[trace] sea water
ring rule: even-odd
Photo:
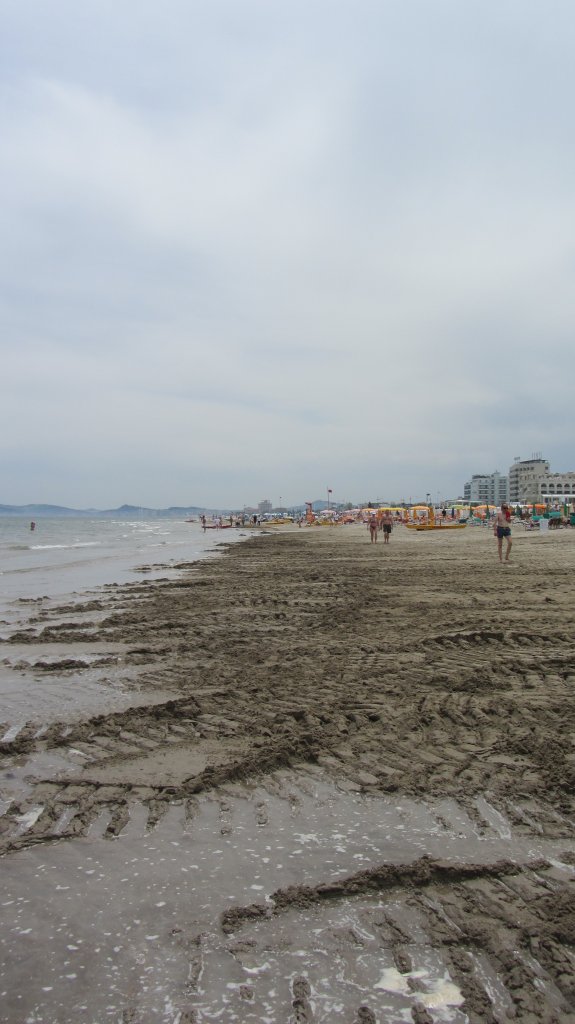
[[[77,606],[80,615],[86,596],[96,597],[107,584],[128,585],[144,581],[175,578],[194,562],[215,556],[226,546],[254,534],[242,529],[203,531],[200,523],[171,519],[117,519],[93,517],[39,518],[32,532],[28,519],[0,517],[0,739],[9,740],[31,718],[45,724],[57,720],[124,708],[140,701],[133,680],[127,685],[120,658],[116,667],[109,665],[109,659],[117,651],[108,643],[91,645],[88,653],[82,643],[61,647],[53,642],[47,645],[28,640],[23,644],[1,644],[19,629],[27,629],[39,609],[43,615],[62,607]],[[63,658],[74,658],[89,664],[79,672],[50,673],[38,672],[35,665]],[[166,699],[166,693],[158,692],[154,699]],[[101,668],[96,667],[102,655],[106,657]],[[4,783],[0,779],[0,799]]]
[[[30,521],[22,517],[0,518],[0,619],[11,620],[15,603],[46,597],[61,597],[85,592],[106,584],[124,584],[138,580],[165,577],[177,572],[182,563],[200,560],[216,553],[219,546],[245,538],[246,532],[241,529],[203,531],[199,522],[169,519],[107,519],[94,517],[39,518],[33,531],[30,527]]]

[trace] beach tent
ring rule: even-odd
[[[433,507],[425,504],[419,504],[410,507],[407,511],[406,519],[412,518],[414,520],[418,520],[420,521],[433,515]]]
[[[391,512],[394,517],[399,516],[403,519],[408,519],[408,513],[406,509],[402,506],[381,506],[378,510],[378,517],[382,515],[386,512]]]
[[[474,507],[470,510],[472,515],[483,519],[489,516],[493,512],[497,511],[497,506],[488,504],[483,504]]]
[[[547,505],[542,503],[527,503],[525,507],[531,515],[533,522],[539,522],[540,519],[544,518],[547,510]]]

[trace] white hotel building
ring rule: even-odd
[[[529,460],[516,459],[509,471],[509,498],[511,503],[529,503],[533,502],[548,503],[570,503],[575,500],[575,472],[559,473],[550,473],[550,463],[542,457],[540,453],[535,453]]]
[[[517,456],[506,477],[496,472],[489,475],[475,474],[464,486],[464,498],[466,502],[487,503],[497,505],[504,501],[514,504],[543,503],[558,504],[575,502],[575,472],[557,473],[550,473],[550,463],[542,457],[540,453],[534,453],[530,459],[524,460]]]
[[[509,484],[507,476],[501,475],[497,470],[491,474],[474,474],[471,479],[464,486],[464,501],[472,503],[499,505],[509,500]]]

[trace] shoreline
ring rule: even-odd
[[[203,534],[200,524],[175,521],[128,521],[77,519],[44,519],[33,533],[18,519],[0,519],[0,580],[2,584],[2,597],[0,601],[0,618],[5,626],[19,604],[64,599],[78,592],[85,593],[112,585],[127,586],[145,576],[158,579],[159,572],[170,573],[177,571],[179,563],[186,563],[214,556],[222,542],[222,535]],[[224,535],[228,544],[239,542],[248,535],[235,529]]]
[[[513,566],[499,566],[492,537],[484,534],[416,536],[395,530],[391,545],[370,545],[361,527],[336,530],[269,532],[245,544],[221,545],[222,558],[180,564],[178,577],[103,588],[99,600],[52,608],[1,644],[5,653],[26,650],[33,670],[35,649],[41,650],[42,678],[74,672],[80,686],[82,670],[94,667],[85,650],[111,651],[111,676],[119,653],[124,676],[131,669],[139,690],[167,689],[185,704],[201,697],[214,717],[211,729],[226,756],[226,746],[241,747],[247,765],[292,763],[298,759],[323,762],[361,728],[363,750],[352,753],[356,770],[377,776],[367,786],[416,794],[473,792],[480,784],[504,793],[518,767],[511,764],[494,772],[480,757],[490,743],[473,735],[482,725],[490,738],[492,707],[505,708],[519,730],[545,726],[530,705],[543,706],[535,674],[563,657],[568,665],[575,648],[568,635],[572,623],[569,568],[558,569],[565,558],[575,561],[575,535],[515,537]],[[573,770],[557,745],[554,761],[532,768],[524,789],[563,799],[573,782]],[[447,703],[466,705],[476,696],[482,703],[481,716],[464,721],[459,711],[436,726],[422,722],[418,702],[427,703],[427,719],[444,715]],[[569,685],[555,674],[553,699],[548,699],[550,723],[559,735],[567,713],[556,709],[569,702]],[[445,741],[465,747],[467,760],[477,756],[481,766],[455,770],[463,757],[454,750],[451,770],[446,769]],[[12,744],[12,751],[30,747],[31,724]],[[408,743],[409,755],[402,769],[397,757],[398,743]],[[218,728],[229,712],[238,720],[235,728]],[[130,758],[115,770],[128,781]],[[419,744],[410,741],[410,728],[423,730]],[[346,756],[335,754],[335,768],[345,770]],[[248,707],[251,740],[242,734]],[[391,752],[383,753],[385,742],[395,746],[395,764]],[[432,749],[443,740],[444,753],[438,757]],[[46,654],[51,648],[59,653],[52,664]]]
[[[56,871],[72,851],[92,850],[112,890],[117,884],[105,841],[117,837],[152,886],[155,876],[141,859],[149,837],[188,849],[209,902],[185,888],[196,934],[207,930],[218,964],[230,956],[225,937],[239,931],[256,949],[281,948],[282,907],[313,979],[313,943],[301,914],[351,914],[354,892],[369,901],[405,900],[418,878],[462,930],[474,893],[484,892],[482,955],[522,1019],[501,943],[512,918],[527,942],[537,900],[550,950],[539,963],[546,981],[539,993],[529,982],[529,1012],[571,1022],[566,1006],[572,993],[563,975],[573,926],[565,919],[560,935],[552,931],[559,903],[543,913],[550,890],[569,909],[575,851],[572,744],[575,664],[571,583],[575,557],[575,536],[570,530],[542,536],[514,533],[513,566],[500,566],[492,533],[470,529],[450,535],[394,530],[390,545],[372,544],[362,527],[309,530],[280,527],[245,544],[224,545],[222,558],[193,563],[179,577],[108,590],[93,622],[89,613],[75,623],[73,607],[30,626],[26,648],[42,644],[41,686],[52,676],[79,688],[91,667],[66,666],[65,648],[121,649],[122,671],[139,699],[137,707],[44,724],[34,716],[1,747],[3,787],[10,773],[10,801],[0,814],[0,847],[14,887],[38,844]],[[452,951],[452,939],[427,921],[435,952],[461,992],[447,1015],[419,997],[434,1021],[491,1020],[482,1007],[480,971],[473,983]],[[401,975],[399,987],[367,985],[364,1002],[376,1011],[417,1005],[404,979],[411,974],[389,938],[387,965]],[[205,1020],[224,997],[198,983],[188,995],[171,979],[179,1008],[197,1017],[159,1017],[140,996],[141,1020]],[[510,886],[527,901],[495,909],[503,878],[518,877]],[[232,856],[224,899],[208,864]],[[253,877],[248,851],[260,849],[261,864],[273,858],[261,886]],[[259,991],[246,961],[245,983],[254,995],[237,997],[246,1012]],[[281,1020],[295,995],[280,987]],[[289,859],[275,866],[272,851],[288,845]],[[409,900],[397,926],[409,931]],[[175,878],[173,915],[184,897]],[[407,938],[400,943],[410,962],[417,958]],[[3,658],[24,641],[2,642]],[[51,644],[59,654],[51,669],[45,653]],[[439,866],[441,855],[452,864],[448,872]]]

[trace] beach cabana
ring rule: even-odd
[[[492,512],[497,512],[497,506],[490,504],[484,504],[473,507],[471,510],[471,514],[476,517],[483,519],[488,518]]]
[[[547,511],[547,505],[543,503],[527,503],[525,507],[530,514],[534,522],[538,522],[542,518],[544,518],[544,516]]]
[[[382,515],[387,512],[391,512],[394,517],[401,516],[401,518],[405,520],[408,516],[407,510],[402,506],[381,506],[378,510],[378,517]]]
[[[429,517],[430,513],[430,506],[425,504],[412,505],[408,510],[408,518],[412,518],[415,520],[423,519]],[[431,506],[431,511],[433,514],[433,510]]]

